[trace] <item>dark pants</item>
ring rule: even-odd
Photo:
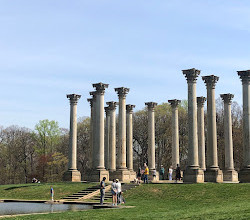
[[[148,175],[145,174],[144,177],[144,183],[148,183]]]

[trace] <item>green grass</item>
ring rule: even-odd
[[[88,187],[94,185],[98,185],[96,184],[76,183],[72,183],[68,182],[70,183],[43,183],[37,184],[39,183],[31,184],[27,184],[5,185],[0,185],[0,199],[11,199],[44,200],[49,200],[51,199],[50,194],[50,188],[52,185],[55,193],[54,198],[56,200],[57,200],[66,196],[82,190],[88,188]]]
[[[208,183],[204,184],[153,184],[143,185],[129,191],[125,194],[126,201],[126,205],[133,206],[136,208],[103,210],[93,210],[74,212],[72,211],[61,213],[34,215],[11,218],[12,219],[191,219],[250,219],[250,184],[217,184]]]

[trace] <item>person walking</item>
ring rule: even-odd
[[[111,186],[112,200],[112,205],[115,206],[113,205],[117,206],[117,184],[115,179],[113,179],[113,182]]]
[[[148,180],[149,170],[148,166],[145,164],[144,178],[144,183],[147,183],[148,185]]]
[[[173,169],[172,166],[170,166],[168,174],[169,173],[168,177],[169,175],[169,180],[173,181],[172,180]]]
[[[121,204],[122,198],[122,191],[121,182],[119,182],[119,179],[116,179],[117,189],[117,203],[118,205]]]
[[[162,164],[161,166],[160,173],[162,181],[163,179],[164,181],[164,174],[165,170]]]
[[[103,179],[100,184],[100,204],[103,205],[105,193],[105,183],[106,177],[103,177]]]
[[[54,190],[52,186],[51,186],[50,190],[51,196],[51,200],[54,201]]]
[[[176,173],[176,183],[178,179],[179,181],[181,178],[181,170],[179,166],[179,164],[177,164]]]

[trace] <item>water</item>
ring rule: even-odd
[[[84,210],[88,209],[92,209],[92,206],[90,205],[69,204],[51,204],[39,203],[19,202],[2,202],[4,203],[0,203],[0,216],[5,215],[25,214],[34,213],[46,213],[50,212],[51,213],[55,212],[70,211]]]

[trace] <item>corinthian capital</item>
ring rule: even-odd
[[[250,74],[250,70],[245,70],[247,71],[237,71],[238,74],[241,79],[243,84],[247,83],[248,84],[249,84]]]
[[[144,104],[148,106],[148,110],[154,111],[156,106],[157,106],[157,103],[155,102],[147,102]]]
[[[211,76],[203,76],[202,79],[205,83],[207,87],[210,86],[214,89],[217,82],[218,82],[219,78],[220,77],[213,75],[209,75]]]
[[[81,97],[81,95],[73,94],[69,94],[65,96],[70,100],[70,104],[77,104],[78,101]]]
[[[199,76],[200,72],[200,70],[193,68],[192,69],[182,70],[183,74],[183,76],[184,74],[186,78],[188,83],[191,82],[193,83],[197,81],[197,77]]]
[[[108,105],[110,110],[115,110],[118,103],[113,101],[109,101],[111,102],[106,102],[107,106]]]
[[[199,107],[203,107],[205,103],[206,99],[206,97],[200,96],[202,97],[197,97],[197,104]]]
[[[121,97],[125,98],[128,93],[130,90],[129,88],[121,87],[117,88],[115,88],[115,90],[117,93],[119,97]]]
[[[168,101],[170,104],[172,108],[177,108],[178,106],[181,102],[181,100],[174,99],[172,100],[168,100]]]
[[[232,102],[233,97],[234,99],[234,95],[229,93],[225,94],[221,94],[220,96],[224,102],[224,103],[231,104]]]
[[[128,104],[127,106],[126,104],[126,109],[127,113],[133,113],[133,109],[135,108],[135,105]]]
[[[109,84],[105,84],[100,82],[101,83],[92,84],[93,87],[97,89],[96,90],[97,94],[99,94],[103,95],[105,91],[106,88],[108,88]]]

